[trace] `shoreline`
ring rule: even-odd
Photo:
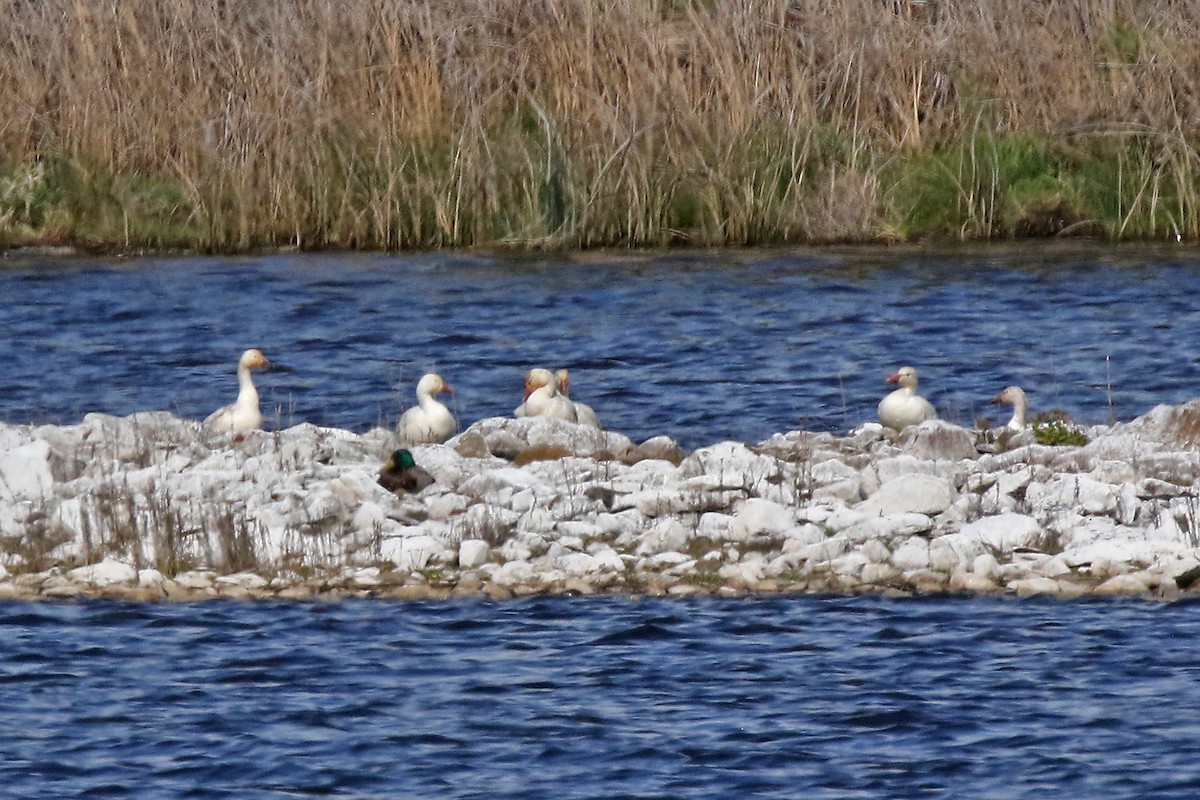
[[[1087,428],[1084,446],[1041,446],[1026,432],[991,443],[981,433],[934,420],[896,435],[871,422],[844,435],[791,431],[752,445],[724,441],[686,453],[666,436],[636,444],[622,435],[551,420],[491,418],[479,421],[444,445],[415,446],[412,452],[436,483],[416,495],[395,496],[374,482],[383,457],[397,443],[388,429],[359,434],[308,425],[230,437],[161,411],[120,418],[91,413],[75,426],[1,425],[0,434],[0,600],[103,598],[144,601],[397,599],[516,598],[538,595],[728,597],[801,593],[966,596],[1135,597],[1168,602],[1200,593],[1199,402],[1157,408],[1132,422]]]

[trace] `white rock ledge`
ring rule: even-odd
[[[1060,597],[1121,595],[1173,599],[1200,589],[1200,411],[1200,402],[1159,407],[1131,423],[1089,429],[1084,447],[1030,445],[980,456],[974,449],[975,433],[935,420],[896,435],[870,423],[843,436],[795,431],[752,445],[724,441],[687,454],[664,436],[637,446],[625,436],[550,419],[482,420],[446,444],[414,447],[415,458],[436,480],[419,495],[395,496],[375,483],[378,470],[396,444],[390,431],[377,429],[362,435],[308,425],[238,436],[208,433],[196,423],[159,411],[122,418],[92,414],[75,426],[0,425],[0,598],[68,598],[100,596],[145,600],[280,598],[516,596],[546,593],[672,595],[803,592],[961,593]]]

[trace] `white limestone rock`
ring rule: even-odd
[[[1090,474],[1092,478],[1101,483],[1114,484],[1136,483],[1139,479],[1138,471],[1134,465],[1124,461],[1102,460],[1095,464]]]
[[[1026,489],[1025,498],[1033,509],[1049,509],[1057,507],[1065,507],[1078,510],[1082,513],[1096,516],[1109,514],[1116,508],[1120,493],[1118,488],[1110,484],[1102,483],[1087,475],[1067,475],[1053,480],[1046,484],[1032,484]]]
[[[385,538],[381,545],[380,555],[384,559],[392,562],[398,570],[411,572],[423,569],[436,560],[444,559],[446,547],[440,541],[429,535],[419,534]]]
[[[653,489],[677,488],[682,480],[676,467],[667,461],[649,460],[638,462],[624,469],[619,469],[609,477],[607,485],[618,495]]]
[[[215,579],[215,583],[219,586],[236,586],[249,591],[255,591],[263,589],[269,585],[269,581],[262,576],[251,572],[240,572],[233,574],[220,576]]]
[[[464,570],[472,570],[485,565],[492,554],[492,548],[482,539],[465,539],[458,543],[458,565]]]
[[[480,420],[445,444],[454,449],[465,436],[481,436],[490,453],[505,459],[515,458],[518,454],[532,447],[559,448],[577,455],[605,454],[617,459],[634,454],[636,448],[632,441],[622,434],[556,419],[541,417],[507,418],[497,417]]]
[[[368,501],[361,504],[355,511],[351,520],[351,524],[355,530],[366,533],[383,530],[387,517],[382,507],[376,503]]]
[[[790,528],[783,532],[784,540],[782,549],[786,550],[790,547],[797,547],[815,543],[823,540],[827,537],[825,530],[814,524],[808,523]]]
[[[921,537],[911,537],[893,551],[891,557],[891,564],[903,572],[926,569],[930,566],[929,549],[929,542]]]
[[[813,483],[812,496],[815,500],[827,499],[836,499],[846,503],[855,503],[861,500],[863,495],[861,471],[839,459],[828,459],[812,466],[810,476]]]
[[[979,496],[971,493],[965,493],[958,495],[948,508],[934,518],[935,527],[941,530],[958,530],[964,524],[984,516],[984,506]]]
[[[741,491],[770,499],[782,499],[774,495],[783,487],[799,485],[800,475],[796,466],[765,455],[754,453],[744,444],[727,441],[696,450],[679,464],[679,474],[684,479],[701,478],[709,484],[707,488]]]
[[[997,585],[987,576],[971,571],[960,570],[952,573],[948,585],[951,591],[974,593],[989,593],[997,590]]]
[[[186,589],[195,590],[203,590],[213,588],[214,582],[214,575],[212,571],[206,570],[191,570],[175,575],[173,582]]]
[[[707,491],[693,490],[689,491],[664,489],[635,492],[614,500],[612,510],[617,511],[629,508],[635,508],[649,517],[676,516],[687,513],[700,513],[708,511],[722,511],[729,508],[735,500],[743,496],[741,492],[729,491]]]
[[[706,512],[701,514],[695,532],[697,536],[719,541],[731,539],[730,529],[735,519],[733,515],[716,512]]]
[[[809,475],[815,484],[822,485],[853,479],[856,483],[861,481],[859,470],[842,460],[835,458],[831,458],[812,465]]]
[[[1073,570],[1103,580],[1135,574],[1151,591],[1190,568],[1182,560],[1199,552],[1200,510],[1191,493],[1200,482],[1200,456],[1185,434],[1200,427],[1186,407],[1163,407],[1147,420],[1089,431],[1094,444],[1079,449],[1030,445],[978,458],[897,449],[899,437],[864,426],[846,437],[799,432],[777,435],[753,448],[732,441],[702,448],[675,466],[667,459],[646,459],[635,464],[568,456],[518,467],[488,453],[482,433],[475,456],[439,444],[415,448],[416,461],[435,475],[436,484],[419,496],[395,497],[376,486],[374,476],[392,444],[390,431],[380,429],[361,435],[308,425],[243,437],[211,436],[194,423],[161,413],[122,418],[91,414],[76,426],[0,426],[0,529],[21,532],[41,525],[61,542],[51,557],[78,558],[87,530],[92,549],[133,528],[145,537],[140,552],[154,559],[153,531],[167,524],[200,534],[184,539],[182,556],[207,569],[210,555],[221,553],[220,533],[230,522],[249,535],[260,563],[297,556],[316,566],[343,567],[348,580],[367,581],[377,535],[388,555],[412,568],[464,559],[460,540],[497,542],[478,568],[480,577],[500,568],[502,560],[529,562],[508,570],[532,588],[544,580],[603,582],[643,558],[665,555],[658,567],[683,574],[728,565],[730,580],[753,592],[760,569],[776,575],[839,561],[874,565],[828,577],[831,587],[853,587],[859,579],[908,581],[917,591],[1004,585],[1037,578],[1056,580],[1062,597],[1092,585],[1072,578]],[[181,580],[198,584],[193,593],[244,590],[205,571]],[[536,425],[498,426],[525,448]],[[15,477],[29,482],[15,492],[3,465],[20,462]],[[168,596],[184,590],[179,581],[159,581]],[[428,555],[402,543],[424,537]],[[20,561],[12,554],[0,557],[12,569]],[[27,471],[21,449],[36,456]],[[66,581],[56,592],[81,585]]]
[[[920,459],[927,461],[956,461],[964,459],[975,459],[978,455],[975,444],[976,438],[975,434],[944,420],[926,420],[918,425],[905,428],[897,437],[898,445],[907,452]]]
[[[979,538],[968,533],[956,532],[933,539],[930,543],[930,561],[934,568],[952,572],[957,569],[972,569],[979,557],[990,553],[990,547],[983,542]]]
[[[1000,574],[1001,565],[993,553],[989,552],[984,552],[974,558],[971,564],[971,572],[980,577],[991,581]]]
[[[50,445],[42,440],[34,440],[0,452],[0,502],[10,502],[40,498],[49,492],[55,483],[50,465]]]
[[[858,551],[852,551],[830,561],[828,565],[829,569],[837,575],[862,581],[862,572],[866,568],[879,566],[869,561],[867,557]]]
[[[867,517],[874,517],[905,513],[918,513],[932,516],[945,511],[955,499],[956,491],[945,478],[921,473],[915,473],[900,476],[881,485],[879,489],[855,508]]]
[[[871,517],[840,530],[840,535],[853,543],[861,543],[877,540],[888,542],[898,539],[906,539],[914,535],[930,531],[933,522],[927,515],[911,512],[902,512],[879,517]]]
[[[955,543],[973,539],[994,553],[1010,554],[1017,547],[1038,547],[1044,536],[1044,531],[1036,519],[1022,514],[1006,513],[990,517],[986,517],[963,526]]]
[[[472,505],[473,499],[466,495],[455,493],[446,493],[429,499],[425,505],[429,518],[437,520],[446,520],[463,512]]]
[[[1059,582],[1051,578],[1039,576],[1011,580],[1007,585],[1008,589],[1023,597],[1038,595],[1047,595],[1056,596],[1060,594],[1061,590]]]
[[[818,486],[812,491],[813,500],[836,500],[846,503],[857,503],[863,498],[861,479],[857,477]]]
[[[759,498],[749,498],[741,503],[729,528],[728,537],[734,541],[745,542],[758,535],[779,535],[796,526],[796,519],[790,510],[777,503]]]
[[[509,537],[523,522],[528,523],[533,515],[522,515],[517,512],[497,506],[482,504],[476,504],[467,508],[460,514],[450,517],[447,522],[451,540],[458,541],[469,539],[482,539],[490,541],[501,541]],[[547,530],[553,529],[553,522],[541,528]],[[531,530],[528,526],[524,530]]]
[[[568,576],[581,576],[592,575],[604,572],[619,572],[624,570],[625,565],[622,559],[611,548],[596,554],[580,552],[568,552],[553,558],[553,568],[559,570]]]
[[[872,563],[879,564],[885,564],[890,563],[892,554],[890,549],[881,541],[877,539],[873,539],[864,543],[858,551]]]
[[[870,585],[876,585],[886,583],[894,580],[901,575],[901,571],[889,563],[872,563],[865,564],[858,576],[862,583]]]
[[[695,559],[683,553],[675,551],[668,551],[649,555],[639,560],[636,565],[636,571],[641,572],[658,572],[663,571],[677,574],[694,569],[696,564]]]
[[[940,475],[940,467],[932,462],[919,459],[908,453],[874,460],[859,471],[861,491],[868,497],[876,493],[882,485],[898,478],[914,474]]]
[[[84,583],[99,587],[109,586],[116,584],[134,584],[138,578],[138,571],[131,564],[114,558],[108,557],[98,563],[77,568],[67,572],[69,578],[77,583]]]
[[[845,536],[835,535],[824,540],[797,550],[795,554],[797,561],[817,563],[828,562],[843,555],[852,549],[852,543]]]
[[[543,572],[525,560],[514,560],[500,565],[490,572],[489,578],[493,583],[503,586],[516,586],[524,584],[532,584],[544,576]]]
[[[1123,574],[1114,576],[1103,582],[1093,590],[1095,594],[1103,596],[1145,595],[1149,590],[1149,586],[1144,576],[1140,574]]]
[[[872,518],[856,508],[848,508],[841,505],[828,508],[811,507],[798,510],[797,519],[801,522],[811,522],[818,525],[831,532],[839,532]]]
[[[151,568],[145,568],[138,571],[137,576],[137,585],[143,587],[156,587],[161,586],[165,579],[165,577],[159,570]]]
[[[659,522],[643,537],[635,552],[640,555],[685,550],[691,534],[677,519],[666,519]]]

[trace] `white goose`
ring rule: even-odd
[[[576,414],[578,423],[599,429],[601,428],[598,418],[593,408],[587,404],[572,400]],[[563,396],[570,400],[569,390],[570,380],[569,371],[565,368],[557,370],[556,375],[559,388]]]
[[[251,378],[251,370],[271,365],[259,349],[248,349],[243,353],[238,362],[237,373],[239,389],[236,401],[215,411],[204,420],[205,425],[215,430],[223,432],[232,432],[261,429],[263,421],[258,393]]]
[[[901,430],[905,427],[918,424],[923,421],[937,418],[936,411],[928,401],[916,393],[918,385],[918,372],[910,366],[904,366],[885,380],[889,383],[898,383],[900,387],[887,395],[878,405],[878,414],[882,424],[896,430]]]
[[[539,416],[578,422],[574,404],[570,400],[559,393],[557,377],[550,370],[543,368],[533,368],[527,372],[525,379],[524,402],[513,412],[516,417]]]
[[[418,404],[405,411],[398,422],[396,432],[403,444],[443,443],[457,431],[457,421],[451,412],[443,403],[436,399],[435,395],[445,393],[453,393],[453,388],[437,373],[427,373],[419,381],[416,390]]]
[[[1027,401],[1026,395],[1021,387],[1014,385],[1007,387],[990,402],[998,404],[1009,404],[1013,406],[1013,413],[1012,417],[1005,427],[1013,431],[1020,431],[1026,429]]]

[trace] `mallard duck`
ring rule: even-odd
[[[578,421],[574,405],[571,401],[559,393],[557,377],[550,370],[543,368],[533,368],[526,373],[525,381],[524,402],[513,412],[516,417],[540,416],[576,422]]]
[[[937,418],[936,411],[928,401],[916,393],[918,385],[918,372],[910,366],[904,366],[885,380],[889,383],[898,383],[900,387],[887,395],[878,405],[878,415],[882,424],[898,431],[908,426],[918,424],[923,421]]]
[[[1013,431],[1020,431],[1026,429],[1027,401],[1026,395],[1021,387],[1013,385],[1007,387],[990,402],[997,404],[1009,404],[1013,406],[1013,415],[1005,427]]]
[[[381,470],[378,477],[378,483],[385,488],[397,494],[418,493],[434,482],[434,478],[427,471],[416,464],[412,454],[408,449],[399,449],[394,451],[391,457]]]
[[[259,349],[248,349],[243,353],[238,362],[237,373],[239,389],[236,401],[215,411],[204,420],[205,425],[217,431],[232,432],[260,429],[263,423],[258,394],[251,377],[251,370],[271,365]]]
[[[396,432],[401,442],[405,444],[443,443],[457,431],[457,421],[449,409],[434,396],[443,393],[453,393],[453,389],[439,374],[429,373],[424,375],[418,383],[416,390],[418,404],[405,411],[398,422]]]
[[[572,400],[578,423],[599,429],[601,428],[596,414],[591,406],[577,401]],[[570,384],[570,378],[569,371],[564,368],[557,370],[556,374],[559,390],[563,396],[570,400],[569,388]]]

